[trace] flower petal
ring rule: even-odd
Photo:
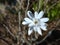
[[[48,29],[46,27],[48,26],[43,25],[45,26],[41,26],[39,27],[45,31]]]
[[[36,19],[37,17],[38,19],[38,12],[36,12],[34,14]]]
[[[42,35],[41,29],[38,27],[37,28],[37,32],[41,35]]]
[[[31,24],[32,20],[28,18],[24,18],[24,19],[26,22],[30,22]]]
[[[34,23],[31,23],[27,26],[31,27],[34,26]]]
[[[37,27],[35,27],[37,26],[33,27],[34,31],[37,31]]]
[[[32,19],[33,17],[33,13],[30,11],[27,12],[28,17]]]
[[[42,22],[46,22],[50,19],[48,18],[41,18],[40,21]]]
[[[25,25],[30,24],[28,22],[24,21],[23,20],[22,24]]]
[[[33,30],[29,28],[28,33],[29,36],[33,31]]]
[[[38,19],[42,18],[42,17],[44,13],[42,10],[38,15]]]
[[[47,24],[43,22],[40,22],[40,26],[43,26]]]

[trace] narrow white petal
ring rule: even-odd
[[[42,18],[42,17],[44,14],[44,12],[42,11],[38,14],[38,18]]]
[[[28,36],[29,35],[34,31],[29,28],[28,32]]]
[[[31,11],[28,11],[27,14],[29,18],[33,18],[33,15]]]
[[[27,25],[29,23],[25,21],[22,22],[23,25]]]
[[[36,12],[34,14],[36,19],[37,17],[38,19],[38,12]]]
[[[35,24],[31,23],[27,26],[31,27],[34,26],[34,25]]]
[[[42,22],[46,22],[50,19],[48,18],[41,18],[40,21]]]
[[[28,22],[32,22],[32,20],[28,18],[24,18],[25,21]]]
[[[40,22],[40,26],[43,26],[47,24],[43,22]]]
[[[37,27],[33,27],[34,31],[37,31]]]
[[[45,31],[47,30],[47,26],[41,26],[39,27]]]
[[[41,35],[42,35],[42,32],[40,28],[38,26],[37,28],[37,32]]]

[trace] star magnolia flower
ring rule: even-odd
[[[50,19],[48,18],[42,18],[42,17],[44,13],[42,10],[38,15],[38,12],[35,12],[34,15],[34,17],[31,11],[28,11],[27,14],[29,18],[27,18],[27,17],[23,19],[25,20],[21,23],[24,25],[28,25],[29,27],[28,31],[28,35],[30,35],[33,31],[33,30],[37,32],[41,35],[42,35],[42,33],[41,29],[45,31],[47,30],[46,27],[47,27],[45,22],[46,22]]]

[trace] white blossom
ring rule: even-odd
[[[44,12],[42,11],[38,14],[38,12],[35,12],[34,15],[32,13],[31,11],[29,11],[27,12],[28,17],[24,18],[24,21],[22,22],[23,25],[28,25],[29,29],[28,29],[28,35],[30,35],[33,31],[38,32],[38,34],[42,35],[42,32],[41,29],[45,31],[47,30],[47,26],[46,23],[49,20],[49,18],[42,18],[44,14]],[[28,18],[29,17],[29,18]]]

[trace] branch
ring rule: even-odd
[[[9,34],[15,39],[15,35],[14,34],[10,32],[9,28],[4,24],[3,25]]]

